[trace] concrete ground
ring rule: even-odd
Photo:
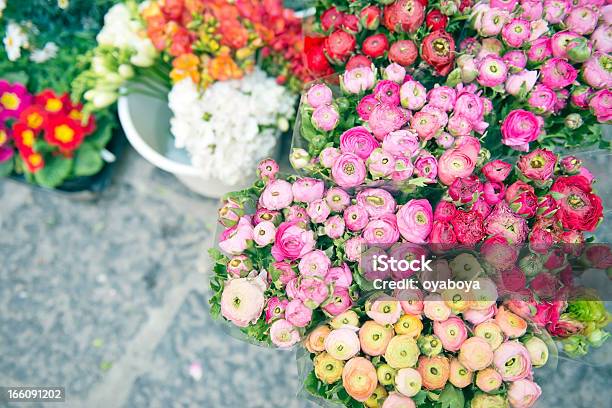
[[[211,407],[313,407],[306,400],[297,396],[299,383],[294,353],[256,347],[227,336],[220,325],[210,319],[207,303],[207,248],[211,246],[215,228],[217,201],[202,198],[187,190],[172,176],[154,168],[130,150],[115,176],[114,185],[95,202],[78,201],[4,180],[0,180],[0,386],[66,386],[67,407],[152,407],[186,406]],[[561,360],[557,369],[549,369],[541,379],[545,393],[537,407],[607,407],[612,395],[612,349],[609,344],[583,364]],[[601,160],[604,175],[608,174],[607,158]],[[609,183],[605,189],[608,203],[611,195]]]

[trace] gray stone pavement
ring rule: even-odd
[[[207,248],[211,245],[215,229],[216,201],[204,199],[190,192],[171,176],[154,168],[130,150],[115,177],[113,186],[94,202],[79,201],[0,179],[0,386],[32,386],[53,385],[66,387],[67,403],[47,406],[96,407],[168,407],[172,406],[223,407],[314,407],[297,395],[299,384],[294,353],[260,348],[227,336],[220,325],[210,319],[207,303]],[[583,365],[561,360],[559,367],[543,376],[544,395],[538,407],[607,407],[611,397],[612,349],[609,344]]]

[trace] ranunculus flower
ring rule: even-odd
[[[482,37],[492,37],[499,34],[504,26],[508,21],[510,17],[509,12],[506,10],[494,8],[487,8],[476,19],[475,24],[475,28]]]
[[[612,119],[612,92],[608,89],[603,89],[595,93],[589,102],[589,106],[599,122],[602,123],[609,123]]]
[[[397,390],[403,395],[407,397],[413,397],[421,390],[422,382],[421,374],[416,370],[412,368],[403,368],[397,371],[395,378],[395,386]]]
[[[327,272],[325,276],[325,283],[333,283],[335,287],[341,287],[348,288],[352,283],[352,273],[350,269],[346,263],[343,263],[342,266],[334,267],[330,268]]]
[[[521,156],[517,164],[518,167],[521,172],[526,178],[536,181],[544,181],[548,180],[552,177],[557,161],[557,156],[549,150],[545,149],[536,149],[528,154]]]
[[[315,200],[322,199],[325,186],[323,181],[321,180],[306,177],[297,179],[292,185],[293,201],[309,203]]]
[[[320,162],[323,167],[327,168],[331,168],[337,159],[340,155],[339,149],[332,147],[328,147],[323,149],[319,155]]]
[[[427,93],[425,87],[421,83],[411,80],[406,82],[401,86],[400,91],[400,97],[402,106],[408,109],[413,110],[417,110],[423,107],[426,101],[427,97]]]
[[[537,80],[537,71],[524,70],[516,74],[510,75],[507,79],[505,84],[505,88],[508,93],[514,96],[518,95],[522,92],[529,92],[534,86]]]
[[[287,293],[290,298],[296,297],[300,300],[307,306],[312,309],[316,308],[328,299],[329,295],[329,288],[322,278],[316,277],[304,277],[299,280],[299,286],[296,286],[295,291],[290,291],[290,284],[287,284]],[[294,285],[298,285],[297,281]]]
[[[344,218],[347,228],[351,231],[359,231],[363,229],[368,224],[369,220],[368,213],[366,209],[362,206],[358,205],[351,205],[345,210],[344,214]]]
[[[501,345],[495,350],[494,355],[493,363],[504,381],[516,381],[525,378],[531,374],[531,370],[532,368],[529,353],[525,347],[518,341],[507,341]]]
[[[235,255],[239,255],[247,249],[249,242],[253,240],[253,227],[248,217],[242,216],[237,225],[227,229],[223,232],[219,240],[219,246],[221,250],[229,254]]]
[[[589,182],[584,176],[579,175],[558,177],[549,191],[560,194],[555,200],[559,207],[557,214],[562,223],[564,228],[582,231],[593,231],[598,224],[602,216],[603,210],[601,198],[592,192],[592,188]]]
[[[452,111],[454,107],[456,99],[456,92],[453,88],[446,86],[439,86],[437,85],[428,92],[427,97],[428,104],[435,107],[439,108],[447,112]]]
[[[243,254],[239,255],[233,256],[227,264],[227,273],[233,277],[244,277],[253,270],[253,264],[249,257]]]
[[[364,229],[362,235],[368,245],[379,245],[385,247],[392,245],[399,240],[400,232],[398,228],[396,216],[393,214],[384,214],[378,218],[370,220]]]
[[[459,356],[459,360],[463,366],[472,371],[476,371],[481,370],[489,366],[493,361],[494,356],[493,351],[488,343],[483,339],[479,337],[472,337],[465,340],[460,349]]]
[[[246,327],[250,324],[254,323],[258,320],[262,313],[265,301],[264,292],[266,289],[265,279],[260,275],[254,278],[246,278],[230,279],[226,284],[223,290],[221,298],[221,312],[223,316],[239,327]]]
[[[400,233],[408,242],[416,243],[420,244],[425,242],[432,228],[433,218],[433,213],[431,205],[426,199],[413,199],[403,205],[397,213],[397,222]]]
[[[470,402],[470,408],[509,408],[508,402],[503,395],[491,395],[484,393],[476,393],[473,398]]]
[[[345,15],[335,7],[331,7],[323,12],[321,16],[321,26],[324,31],[328,31],[338,29],[342,24]]]
[[[378,6],[374,5],[370,5],[362,9],[359,13],[360,22],[362,26],[366,29],[371,30],[376,30],[380,24],[381,10]]]
[[[485,340],[491,347],[492,350],[496,350],[504,341],[504,335],[499,325],[492,320],[477,324],[474,329],[474,335]]]
[[[403,314],[394,326],[396,333],[400,335],[408,335],[416,339],[420,335],[423,328],[423,324],[419,316],[415,315],[407,314]]]
[[[508,176],[512,170],[512,166],[508,163],[501,160],[495,160],[490,162],[489,162],[483,166],[482,171],[486,178],[491,181],[496,182],[503,182]]]
[[[470,156],[466,154],[460,149],[451,149],[444,152],[438,161],[438,176],[441,182],[446,185],[451,185],[456,178],[462,178],[471,175],[475,167],[475,163]]]
[[[339,315],[334,317],[330,322],[330,326],[334,329],[340,329],[345,328],[350,329],[354,331],[354,329],[359,327],[360,323],[359,322],[359,317],[354,310],[349,310]]]
[[[527,237],[528,229],[526,221],[511,210],[505,201],[502,201],[495,206],[485,221],[485,230],[487,234],[492,235],[500,234],[502,236],[511,244],[516,244],[523,243]]]
[[[354,35],[342,30],[336,30],[327,37],[324,43],[324,48],[328,55],[333,61],[340,62],[346,61],[346,60],[355,47],[356,43],[356,39]]]
[[[382,140],[389,133],[401,129],[408,120],[408,117],[404,111],[400,107],[383,104],[379,104],[372,111],[368,120],[368,124],[374,135],[378,140]]]
[[[377,218],[385,214],[394,214],[395,212],[396,202],[392,195],[386,190],[378,188],[371,188],[360,191],[356,196],[357,204],[365,208],[369,216],[373,218]]]
[[[576,80],[578,73],[576,69],[568,62],[564,59],[560,58],[552,58],[545,62],[540,69],[541,79],[542,83],[554,90],[560,90],[570,85]]]
[[[580,7],[573,7],[569,14],[565,19],[564,22],[568,29],[573,31],[581,35],[591,34],[597,25],[599,14],[594,7],[584,6]]]
[[[348,93],[357,94],[370,89],[374,86],[375,80],[375,75],[371,67],[358,67],[351,70],[347,70],[341,77],[341,85]]]
[[[367,400],[374,392],[378,384],[375,366],[368,359],[361,357],[353,358],[345,364],[342,374],[342,381],[344,388],[349,395],[356,400],[362,402]]]
[[[507,77],[508,69],[504,61],[499,57],[492,55],[488,55],[479,63],[479,72],[477,80],[482,86],[489,87],[494,87],[503,84]]]
[[[558,103],[558,98],[557,93],[547,86],[543,84],[538,84],[529,94],[528,103],[531,108],[535,111],[540,114],[550,114],[554,112],[556,108],[556,104]]]
[[[502,378],[500,374],[493,368],[488,367],[476,373],[476,382],[477,387],[483,391],[488,393],[492,392],[496,390],[501,386],[502,382]]]
[[[495,182],[487,181],[483,187],[483,196],[480,198],[484,198],[485,203],[489,205],[494,205],[498,203],[504,199],[505,191],[505,185],[500,182]],[[485,213],[483,216],[484,219],[488,215],[488,211],[486,215]]]
[[[418,370],[421,375],[423,387],[428,390],[436,390],[443,389],[449,379],[450,373],[450,364],[448,358],[441,356],[430,357],[420,356],[418,363]]]
[[[471,134],[472,130],[472,126],[470,122],[464,115],[460,114],[455,114],[450,117],[447,127],[448,132],[449,131],[452,136],[466,136]]]
[[[355,187],[363,183],[366,177],[366,168],[363,160],[353,153],[344,153],[337,158],[332,168],[332,176],[336,184],[341,187],[348,188]]]
[[[457,358],[451,358],[450,363],[449,382],[458,388],[464,388],[471,384],[473,376],[473,372],[462,365]]]
[[[326,192],[325,200],[328,205],[332,211],[337,212],[342,212],[346,207],[350,205],[350,197],[347,192],[340,188],[336,187],[332,187]]]
[[[460,350],[461,345],[467,338],[467,329],[462,320],[456,317],[450,317],[444,321],[434,321],[433,327],[435,335],[439,337],[445,350],[453,352]]]
[[[429,237],[429,242],[431,243],[433,250],[437,253],[446,251],[453,248],[457,243],[457,238],[452,226],[449,222],[443,221],[434,221],[433,223],[432,230]]]
[[[385,400],[381,408],[415,408],[416,406],[414,402],[411,398],[403,396],[396,392],[391,392]]]
[[[385,178],[393,173],[395,169],[395,159],[392,154],[388,152],[381,148],[376,148],[378,149],[374,149],[366,161],[366,164],[371,175],[373,179]]]
[[[530,62],[541,62],[545,60],[552,55],[551,41],[549,37],[541,37],[531,43],[531,48],[527,52],[527,57]]]
[[[336,239],[342,237],[345,229],[345,223],[341,215],[335,215],[325,220],[324,230],[325,234],[331,238]]]
[[[495,320],[506,336],[510,338],[516,338],[520,337],[526,333],[527,327],[527,322],[523,319],[517,315],[507,310],[505,307],[501,306],[498,310]]]
[[[521,109],[517,109],[510,112],[503,121],[501,129],[502,137],[502,143],[516,150],[523,151],[527,151],[530,142],[537,140],[542,131],[543,121],[531,112]]]
[[[414,156],[420,151],[420,142],[416,133],[406,129],[394,131],[386,135],[383,140],[382,146],[384,150],[396,156],[405,156],[409,158]]]
[[[283,210],[286,222],[296,221],[309,222],[310,218],[307,213],[306,209],[298,205],[293,205]]]
[[[525,379],[521,379],[511,383],[508,387],[508,398],[510,403],[513,408],[530,408],[534,406],[541,394],[541,388],[535,382]]]
[[[263,221],[256,225],[253,230],[253,238],[256,244],[260,246],[265,246],[273,242],[275,237],[276,227],[272,222],[268,221]]]
[[[603,53],[610,54],[612,51],[612,25],[606,24],[607,25],[601,24],[597,28],[591,36],[591,40],[593,47],[594,51],[599,51]],[[611,9],[609,5],[607,9]]]
[[[389,60],[402,66],[403,67],[407,67],[413,64],[416,60],[418,56],[418,50],[414,42],[408,39],[403,40],[399,40],[391,44],[388,55],[389,55]]]
[[[444,302],[439,294],[429,294],[424,300],[424,307],[423,314],[428,318],[434,321],[444,321],[448,319],[451,313],[450,307]]]
[[[399,302],[394,298],[384,295],[374,300],[366,302],[366,314],[376,322],[382,325],[391,325],[397,322],[401,314],[402,310]]]
[[[365,121],[369,120],[371,113],[374,109],[380,102],[376,97],[376,96],[372,94],[368,94],[361,99],[356,108],[358,115],[361,120]]]
[[[557,58],[561,58],[568,59],[567,49],[568,45],[574,40],[581,38],[581,36],[574,32],[570,31],[563,31],[555,33],[551,38],[550,43],[551,49],[553,57]]]
[[[298,266],[301,276],[307,276],[323,278],[327,273],[331,265],[331,261],[327,255],[323,251],[316,249],[304,255],[300,260]]]
[[[456,215],[457,210],[454,204],[450,202],[446,201],[440,201],[437,205],[434,214],[434,220],[448,222]]]
[[[285,312],[285,319],[291,324],[296,327],[304,327],[310,323],[312,316],[312,310],[303,304],[301,300],[293,299],[286,305]]]
[[[294,345],[300,340],[300,336],[296,328],[284,319],[279,319],[272,323],[270,327],[270,337],[272,341],[277,347],[282,348],[288,348]]]
[[[309,203],[306,211],[312,222],[317,223],[323,223],[328,217],[331,211],[331,210],[324,199],[318,199]]]
[[[423,311],[424,304],[423,303],[423,294],[420,290],[416,289],[406,289],[398,291],[394,296],[399,300],[404,313],[419,316]]]
[[[384,55],[385,51],[389,48],[389,43],[387,37],[383,32],[378,34],[374,34],[369,36],[364,39],[361,45],[362,52],[369,57],[373,59],[379,58]]]
[[[323,352],[315,356],[313,363],[316,377],[320,380],[327,384],[332,384],[338,381],[342,376],[344,366],[344,362],[336,359],[327,353]]]
[[[596,52],[583,64],[582,74],[586,83],[592,87],[597,89],[608,88],[612,88],[612,69],[609,68],[612,63],[612,58],[608,53]]]
[[[289,206],[293,200],[292,185],[288,182],[284,180],[273,180],[265,188],[259,200],[259,204],[263,207],[269,210],[280,210]]]
[[[427,179],[425,182],[428,183],[435,183],[437,176],[437,161],[434,156],[429,154],[424,153],[415,160],[414,165],[414,172],[420,177]]]
[[[392,32],[400,32],[412,33],[416,32],[423,22],[425,17],[424,13],[425,9],[424,5],[417,0],[398,0],[385,6],[383,13],[383,23],[388,30]]]
[[[561,22],[564,19],[571,7],[571,2],[567,0],[544,0],[544,16],[545,20],[552,24],[556,24]]]
[[[548,347],[544,341],[537,337],[533,336],[527,340],[524,344],[529,353],[532,365],[537,368],[545,365],[548,360],[549,354]]]
[[[311,120],[313,126],[317,129],[321,131],[327,132],[333,130],[337,125],[339,121],[339,115],[336,108],[332,105],[322,105],[313,111]]]
[[[353,330],[346,328],[339,329],[336,329],[331,331],[326,338],[324,343],[326,352],[336,359],[344,361],[350,359],[360,351],[360,345],[358,336]]]
[[[312,250],[315,246],[314,235],[313,231],[309,230],[304,227],[297,221],[291,222],[284,222],[277,228],[274,243],[271,252],[274,257],[277,261],[288,260],[296,260]]]
[[[470,211],[458,211],[455,217],[451,221],[456,237],[458,242],[468,245],[474,245],[483,239],[485,235],[483,220],[482,215],[478,212],[472,210]]]
[[[520,48],[529,38],[531,34],[531,30],[529,22],[523,19],[515,18],[509,22],[505,25],[501,32],[504,42],[511,47],[516,48]]]
[[[384,69],[383,76],[386,79],[394,82],[401,85],[403,83],[406,76],[406,69],[401,65],[397,63],[391,63]]]
[[[397,335],[391,339],[387,346],[384,356],[385,359],[390,366],[396,369],[408,368],[409,367],[414,367],[417,363],[420,352],[419,348],[415,340],[411,336],[405,335]]]
[[[326,337],[331,331],[330,326],[323,324],[314,329],[308,336],[304,342],[306,347],[310,353],[319,353],[325,350],[324,342]]]
[[[399,92],[400,88],[397,82],[390,80],[380,80],[377,84],[374,90],[374,94],[377,99],[382,103],[390,105],[400,105],[400,97]]]
[[[324,310],[332,316],[336,316],[341,314],[348,310],[352,305],[353,303],[349,293],[348,289],[344,287],[335,287],[331,298],[327,301],[323,307]]]
[[[308,104],[314,108],[318,108],[318,107],[331,104],[333,97],[331,89],[327,85],[323,84],[314,84],[308,91],[306,95],[306,100]]]
[[[379,356],[385,353],[387,346],[393,335],[393,331],[389,328],[373,321],[366,321],[359,330],[359,337],[362,351],[369,356]]]
[[[453,62],[455,57],[455,43],[453,37],[447,32],[443,30],[438,30],[432,32],[425,37],[422,44],[421,53],[423,60],[433,67],[439,75],[446,76],[450,72],[453,66]]]
[[[340,138],[340,148],[343,153],[353,153],[365,160],[367,159],[372,151],[379,146],[378,142],[372,135],[366,127],[358,126],[345,131]]]
[[[503,55],[503,59],[512,73],[519,72],[525,69],[527,62],[527,56],[523,51],[519,50],[512,50],[507,52]]]

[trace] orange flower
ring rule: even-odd
[[[219,28],[219,32],[222,36],[221,43],[228,46],[233,49],[238,49],[242,48],[246,46],[248,42],[249,33],[247,29],[235,20],[222,20]]]
[[[241,68],[237,65],[230,55],[225,53],[210,60],[208,68],[210,74],[213,79],[223,81],[233,79],[240,79],[244,73]]]
[[[200,81],[200,74],[198,69],[199,65],[199,60],[197,56],[190,53],[181,55],[174,59],[173,64],[173,69],[170,74],[170,76],[173,82],[177,82],[185,78],[190,77],[194,83],[198,84]]]
[[[343,386],[348,394],[356,400],[362,402],[366,401],[374,392],[378,384],[376,370],[373,364],[367,359],[363,357],[354,357],[346,363],[342,373]]]

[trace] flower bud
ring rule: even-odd
[[[228,228],[232,227],[237,224],[240,219],[245,213],[243,205],[231,199],[227,199],[222,207],[218,211],[219,222],[224,226]]]
[[[242,278],[247,276],[253,269],[253,264],[251,260],[247,255],[241,254],[231,258],[227,265],[227,271],[231,276]]]
[[[582,126],[583,122],[581,115],[577,113],[572,113],[567,116],[564,122],[566,127],[573,130],[576,129],[580,128]]]
[[[528,339],[524,344],[528,351],[530,355],[532,365],[537,368],[545,365],[548,360],[549,354],[548,347],[544,341],[537,337],[533,337]]]
[[[119,66],[118,71],[119,75],[124,79],[129,79],[133,77],[134,75],[134,70],[131,65],[125,64],[123,64]]]
[[[580,335],[575,335],[563,340],[562,344],[564,352],[565,352],[571,357],[580,357],[584,356],[588,353],[588,349],[589,345],[586,338]]]
[[[384,386],[393,384],[395,380],[396,374],[396,370],[387,364],[383,364],[377,368],[377,375],[379,383]]]
[[[335,317],[331,320],[330,325],[333,329],[338,329],[346,327],[359,327],[359,318],[355,311],[349,310]]]
[[[587,61],[591,57],[592,51],[592,47],[587,39],[583,37],[578,37],[573,39],[568,43],[566,48],[568,56],[571,62],[580,63]]]
[[[380,385],[378,385],[372,394],[364,403],[365,406],[369,408],[377,408],[381,407],[380,403],[378,402],[384,400],[388,395],[388,393],[386,389]]]
[[[424,336],[419,336],[417,343],[422,354],[423,354],[429,357],[436,356],[442,352],[442,343],[440,339],[435,335],[428,335]]]
[[[290,156],[290,162],[293,168],[297,170],[305,168],[309,165],[310,161],[310,157],[309,153],[305,150],[300,148],[294,148]]]
[[[598,329],[593,331],[588,335],[587,339],[590,345],[594,347],[599,347],[610,337],[609,333],[601,329]]]

